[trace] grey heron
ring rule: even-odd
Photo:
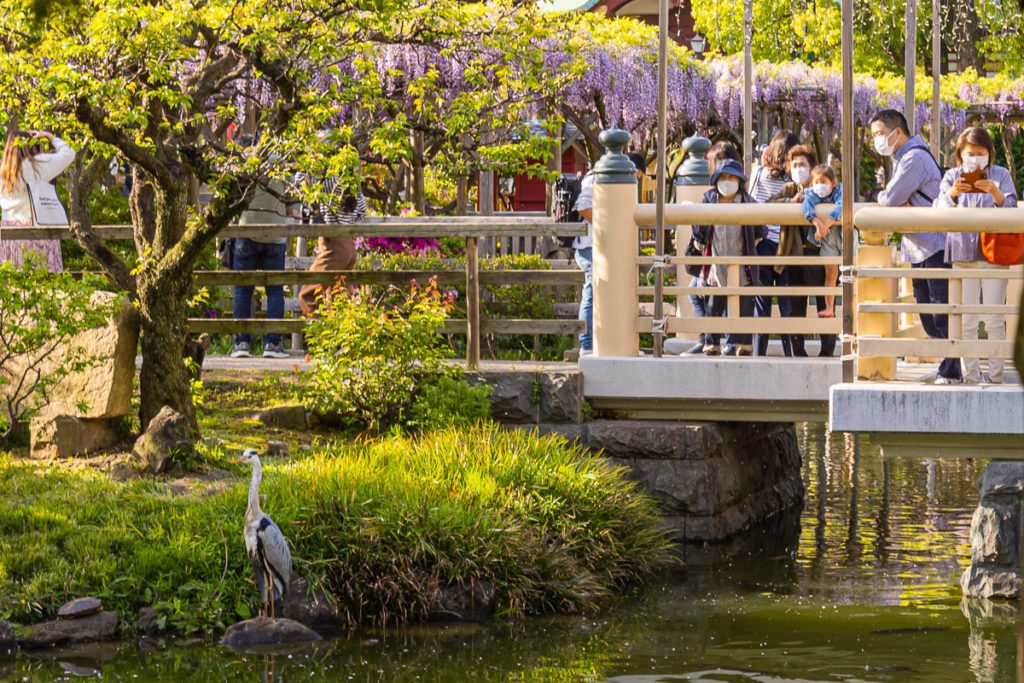
[[[241,456],[233,461],[247,464],[252,467],[252,472],[244,528],[244,537],[246,549],[256,576],[256,582],[260,589],[263,606],[262,615],[267,617],[268,607],[272,619],[275,601],[280,599],[288,592],[291,570],[291,555],[286,539],[277,524],[261,510],[259,502],[259,489],[262,477],[262,465],[255,449],[246,449]]]

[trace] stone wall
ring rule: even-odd
[[[986,467],[979,480],[981,501],[972,518],[971,531],[971,566],[961,575],[961,586],[966,598],[1019,598],[1021,591],[1021,509],[1024,504],[1024,462],[1010,461],[992,461]]]
[[[585,443],[592,449],[599,449],[615,463],[626,466],[632,475],[661,505],[667,525],[677,540],[689,542],[726,540],[803,502],[804,488],[800,474],[801,461],[793,426],[785,424],[603,420],[585,424]]]
[[[469,382],[492,385],[492,417],[501,424],[563,435],[605,455],[614,463],[626,467],[632,476],[662,505],[666,523],[676,538],[682,541],[723,541],[802,503],[804,491],[800,474],[801,462],[793,425],[768,423],[683,422],[652,420],[586,420],[583,399],[583,375],[577,371],[505,370],[469,373]]]

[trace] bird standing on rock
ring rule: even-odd
[[[262,465],[255,449],[246,449],[240,458],[236,458],[233,462],[249,464],[253,469],[248,498],[248,504],[245,516],[244,537],[246,548],[256,576],[256,582],[260,589],[263,604],[262,615],[274,618],[274,603],[287,593],[290,584],[291,560],[290,550],[282,532],[275,522],[259,508],[259,489],[262,477]]]

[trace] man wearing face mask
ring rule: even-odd
[[[878,197],[878,203],[883,206],[898,207],[907,206],[930,207],[939,195],[942,171],[921,136],[911,136],[906,119],[902,113],[891,109],[878,112],[871,120],[870,129],[875,149],[881,156],[891,156],[893,163],[892,176]],[[902,236],[901,248],[902,258],[914,268],[949,268],[950,264],[945,261],[946,237],[944,233],[909,233]],[[914,278],[913,283],[914,296],[918,304],[948,304],[948,280]],[[919,314],[925,331],[931,339],[948,339],[948,315]],[[940,384],[959,383],[962,377],[959,359],[947,358],[940,364],[935,382]]]

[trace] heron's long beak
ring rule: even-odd
[[[243,464],[244,461],[243,461],[241,457],[235,457],[231,459],[231,462],[235,464]]]

